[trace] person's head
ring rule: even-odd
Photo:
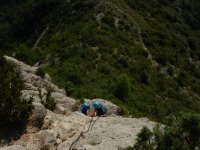
[[[88,103],[84,102],[83,105],[83,106],[88,107],[89,106]]]
[[[99,107],[99,103],[97,102],[93,102],[93,106],[95,109]]]

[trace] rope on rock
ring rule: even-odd
[[[99,117],[95,120],[93,121],[93,116],[90,121],[85,123],[85,124],[78,137],[74,140],[73,141],[70,145],[69,150],[73,150],[74,147],[78,142],[80,138],[83,134],[89,132],[90,130],[91,132],[94,125],[96,122],[100,117]],[[89,122],[89,126],[87,130],[88,131],[82,131],[86,128],[85,127]],[[93,122],[93,124],[91,123]]]

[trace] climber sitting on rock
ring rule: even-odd
[[[95,110],[94,111],[94,115],[92,116],[106,117],[108,114],[107,108],[101,104],[98,103],[100,102],[93,102],[93,106]]]
[[[89,115],[90,107],[85,101],[82,106],[81,105],[80,110],[83,114],[88,115]]]

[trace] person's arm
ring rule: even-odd
[[[90,109],[90,114],[89,112],[90,116],[89,114],[90,117],[95,117],[96,115],[96,111],[94,109]]]
[[[90,116],[90,109],[87,109],[87,116]]]
[[[94,117],[97,116],[97,111],[95,109],[93,115],[94,113]]]
[[[107,112],[103,115],[101,116],[103,117],[107,117],[110,113],[108,109],[104,107],[103,111],[104,110]]]
[[[91,110],[89,106],[87,108],[87,116],[91,116]]]

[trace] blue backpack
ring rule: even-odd
[[[107,113],[107,108],[105,106],[101,105],[101,107],[104,113]]]
[[[107,112],[107,108],[105,106],[101,105],[100,106],[100,107],[96,108],[98,109],[95,109],[97,113],[97,116],[100,116],[101,118],[101,116],[106,114]]]
[[[82,105],[80,109],[80,112],[84,113],[83,114],[87,115],[87,111],[91,108],[88,106]]]

